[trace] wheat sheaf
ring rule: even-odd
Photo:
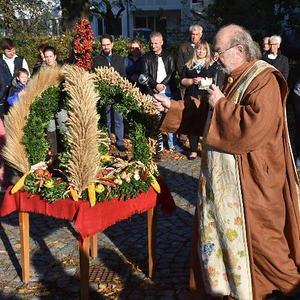
[[[100,132],[98,129],[99,116],[97,113],[97,102],[99,97],[95,90],[93,75],[81,68],[73,65],[69,65],[62,68],[62,73],[65,78],[64,88],[70,98],[69,101],[69,110],[67,139],[70,147],[70,158],[67,168],[69,175],[69,184],[78,192],[79,198],[83,190],[87,188],[90,183],[95,183],[97,173],[100,167],[100,155],[98,149],[100,141]]]

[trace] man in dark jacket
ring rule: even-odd
[[[0,75],[2,79],[3,84],[1,84],[0,89],[0,118],[3,118],[5,111],[4,105],[6,101],[8,90],[12,82],[12,80],[16,75],[17,71],[22,68],[26,69],[29,72],[28,64],[24,58],[15,54],[15,46],[12,40],[7,38],[3,38],[0,43],[1,49],[3,51],[3,55],[0,56]]]
[[[270,37],[269,41],[270,45],[270,50],[267,52],[263,54],[262,59],[272,65],[280,71],[283,75],[286,80],[288,79],[289,71],[289,67],[288,58],[282,54],[281,54],[279,49],[280,47],[281,41],[281,37],[275,35]]]
[[[112,52],[113,46],[114,44],[111,36],[107,34],[103,34],[100,40],[101,42],[102,52],[94,57],[93,62],[93,69],[105,66],[109,67],[113,67],[122,77],[126,77],[125,67],[123,62],[123,58],[119,55]],[[108,105],[106,108],[106,117],[107,125],[110,137],[111,139],[111,135],[112,121],[111,114],[113,114],[114,120],[114,130],[116,137],[116,144],[119,151],[123,152],[128,151],[124,144],[124,124],[122,116],[112,106]]]
[[[142,57],[141,64],[141,73],[145,75],[148,79],[148,85],[151,90],[151,94],[157,94],[164,95],[168,97],[173,97],[176,91],[175,72],[175,65],[174,60],[171,54],[166,51],[162,49],[163,43],[163,35],[159,32],[152,32],[150,36],[151,51],[147,53]],[[169,150],[173,151],[176,150],[180,152],[183,150],[177,145],[176,135],[172,133],[168,133],[168,142]],[[163,151],[163,144],[161,134],[158,137],[158,152]]]
[[[194,24],[189,27],[189,31],[190,37],[189,41],[185,41],[185,42],[181,44],[178,50],[177,67],[177,71],[180,77],[181,78],[182,78],[182,74],[184,69],[185,69],[185,64],[193,57],[195,44],[199,42],[201,40],[203,33],[203,27],[197,24]],[[185,92],[186,88],[182,86],[181,86],[180,91],[181,97],[183,100],[185,96]],[[185,143],[187,139],[187,136],[180,134],[180,140],[182,144],[186,144]]]
[[[203,29],[200,25],[195,24],[197,25],[191,25],[189,29],[190,36],[190,40],[185,42],[180,45],[178,52],[177,66],[177,70],[180,76],[181,76],[183,70],[187,61],[191,59],[193,57],[195,44],[201,40]]]

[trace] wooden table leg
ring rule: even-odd
[[[19,212],[19,219],[20,239],[21,247],[22,267],[22,280],[25,284],[29,282],[29,273],[30,275],[29,266],[30,261],[29,258],[29,213],[27,212]]]
[[[81,300],[87,300],[89,295],[89,256],[90,242],[90,238],[83,238],[83,242],[82,245],[79,241],[80,261],[80,278],[81,296]]]
[[[148,210],[148,274],[150,278],[154,275],[155,267],[155,259],[156,239],[156,235],[157,215],[157,211],[156,207],[155,207]]]
[[[92,258],[96,258],[98,253],[98,248],[97,233],[96,234],[92,236],[91,241],[91,254]]]

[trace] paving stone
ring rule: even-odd
[[[153,285],[149,284],[144,285],[147,279],[147,213],[132,216],[130,219],[117,223],[98,235],[98,259],[90,260],[92,264],[103,263],[117,273],[125,284],[127,290],[126,295],[119,295],[117,299],[144,300],[158,299],[167,300],[177,299],[188,300],[180,290],[187,288],[189,276],[189,259],[191,243],[193,218],[197,196],[196,190],[200,167],[200,161],[190,161],[186,160],[178,161],[168,160],[159,163],[159,169],[167,182],[178,208],[174,216],[166,216],[158,209],[158,215],[156,259],[157,267],[156,274],[153,279]],[[68,293],[63,297],[50,291],[49,299],[79,299],[80,283],[74,275],[79,267],[76,263],[79,258],[78,243],[73,234],[76,230],[70,222],[36,214],[30,215],[31,279],[30,285],[23,285],[15,269],[16,262],[12,263],[10,253],[16,255],[19,264],[21,263],[18,218],[16,213],[1,219],[1,225],[6,235],[0,235],[0,283],[7,279],[7,273],[11,278],[12,290],[4,289],[2,293],[4,297],[12,296],[19,288],[33,288],[39,290],[38,283],[44,281],[43,291],[49,292],[47,286],[55,285],[63,292],[65,288]],[[39,296],[29,295],[18,295],[18,299],[39,299]],[[91,283],[90,287],[94,292],[90,299],[98,299],[93,297],[99,283]],[[71,266],[60,266],[62,260],[73,261]],[[126,260],[132,265],[133,269],[129,265]],[[112,282],[112,286],[118,283]],[[139,268],[136,273],[135,268]]]

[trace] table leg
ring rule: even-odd
[[[157,211],[156,207],[155,207],[148,210],[148,274],[150,278],[154,275],[155,267],[155,259],[156,239],[156,235],[157,215]]]
[[[19,212],[19,218],[20,238],[21,247],[22,267],[22,280],[25,284],[29,282],[29,261],[30,263],[29,256],[29,213],[27,212]]]
[[[97,257],[98,249],[97,232],[96,234],[92,236],[91,241],[91,255],[94,259],[95,258]]]
[[[80,259],[80,278],[81,296],[81,300],[86,300],[88,299],[89,291],[89,255],[90,243],[90,239],[89,237],[83,239],[83,244],[79,243]]]

